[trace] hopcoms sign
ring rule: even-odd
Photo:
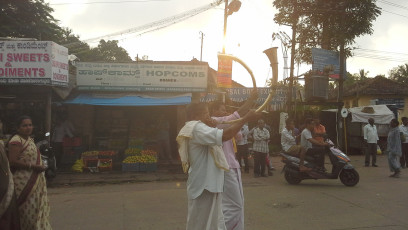
[[[77,70],[77,83],[78,89],[83,90],[110,91],[137,91],[141,92],[145,91],[154,92],[202,92],[206,91],[207,87],[208,65],[196,65],[145,63],[95,63],[81,62],[76,64]]]

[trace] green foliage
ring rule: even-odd
[[[364,69],[360,69],[359,72],[359,76],[360,80],[363,80],[368,78],[368,75],[369,71],[365,71]]]
[[[408,84],[408,64],[404,64],[394,68],[389,72],[390,79],[394,80],[401,83]]]
[[[75,54],[81,61],[85,61],[89,59],[90,52],[90,48],[88,44],[81,41],[77,35],[73,34],[72,30],[68,28],[62,28],[63,34],[61,41],[56,42],[68,48],[70,54]]]
[[[296,39],[298,46],[295,59],[299,62],[311,63],[311,48],[315,47],[319,47],[330,50],[338,50],[343,38],[346,46],[346,56],[351,56],[351,46],[354,42],[354,39],[365,34],[373,34],[373,22],[381,13],[380,9],[375,5],[376,0],[289,0],[274,0],[273,5],[279,10],[274,19],[278,24],[290,26],[297,21],[297,32]]]
[[[44,3],[44,0],[2,0],[0,3],[0,37],[30,38],[34,38],[38,40],[57,41],[62,38],[62,32],[61,28],[57,24],[58,21],[50,14],[54,11],[48,4]]]
[[[0,37],[23,38],[31,38],[46,41],[53,41],[68,48],[70,54],[74,54],[82,61],[117,62],[127,62],[132,60],[124,48],[118,46],[118,41],[109,41],[101,40],[97,48],[90,48],[88,44],[81,41],[77,35],[73,34],[72,30],[68,28],[62,28],[57,24],[58,20],[54,18],[51,14],[54,10],[43,0],[2,0],[0,3]]]
[[[87,55],[87,61],[111,62],[127,62],[132,61],[132,60],[125,49],[121,47],[118,46],[118,41],[114,40],[108,41],[106,41],[102,39],[96,48],[92,48]]]
[[[353,74],[347,73],[347,77],[345,81],[344,82],[344,87],[350,86],[355,84],[356,82],[360,81],[360,78],[358,74]]]

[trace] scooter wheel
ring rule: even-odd
[[[359,181],[359,176],[358,172],[354,169],[343,169],[340,174],[339,177],[342,183],[347,186],[355,186]]]
[[[285,170],[285,174],[284,175],[286,180],[289,184],[296,185],[298,184],[302,181],[297,174],[296,176],[295,173],[293,173],[287,170]]]

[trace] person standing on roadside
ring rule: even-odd
[[[392,119],[390,123],[391,130],[389,131],[387,139],[387,145],[388,161],[391,173],[392,172],[394,173],[389,176],[392,177],[399,178],[400,174],[400,165],[399,158],[400,158],[402,154],[401,147],[401,140],[399,126],[398,128],[399,123],[397,119]]]
[[[377,144],[377,143],[379,139],[376,126],[374,125],[374,121],[373,117],[368,119],[368,124],[364,126],[363,130],[364,136],[364,141],[366,145],[365,152],[365,167],[369,167],[370,161],[370,155],[372,158],[372,166],[374,167],[378,167],[376,164]]]
[[[401,139],[405,141],[402,142],[402,155],[400,159],[400,163],[402,168],[404,168],[408,167],[408,118],[406,117],[402,117],[402,123],[400,127],[399,127],[401,135],[402,135],[405,137]]]
[[[49,220],[50,208],[47,193],[47,189],[45,177],[43,173],[46,169],[41,159],[41,156],[31,136],[33,131],[32,119],[27,116],[21,116],[17,121],[17,134],[13,136],[8,143],[8,154],[11,171],[13,172],[13,176],[15,192],[17,199],[17,203],[19,211],[21,229],[26,230],[30,229],[52,230]]]
[[[253,145],[254,157],[254,177],[258,177],[261,176],[266,177],[269,175],[265,173],[265,168],[267,167],[266,162],[266,158],[269,153],[269,148],[268,143],[270,136],[269,131],[265,128],[265,124],[264,120],[260,119],[259,121],[258,119],[258,127],[255,128],[253,134],[254,141]]]

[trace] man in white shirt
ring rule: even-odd
[[[305,129],[302,131],[301,136],[301,144],[302,148],[306,151],[306,155],[311,155],[315,156],[317,155],[316,163],[321,169],[325,170],[324,165],[324,160],[326,149],[327,148],[320,148],[329,146],[329,144],[325,142],[321,142],[313,138],[312,134],[312,130],[313,130],[315,125],[313,121],[310,117],[305,120]],[[313,145],[319,146],[321,147],[313,147]]]
[[[296,140],[297,136],[294,135],[294,129],[295,127],[294,122],[292,119],[288,119],[284,122],[286,122],[286,127],[284,127],[281,133],[281,141],[282,149],[287,153],[292,156],[299,157],[300,161],[299,166],[299,171],[303,172],[313,170],[309,168],[304,166],[304,161],[306,150],[299,145],[296,144]]]
[[[401,119],[402,123],[400,127],[399,126],[400,131],[405,138],[405,141],[401,143],[402,147],[402,155],[400,159],[400,163],[402,168],[404,168],[408,167],[408,118],[406,117],[402,117]]]
[[[244,123],[254,119],[258,116],[253,110],[249,112],[239,121],[222,130],[215,127],[214,121],[210,118],[207,105],[203,103],[193,103],[188,107],[187,114],[190,120],[181,130],[177,139],[179,143],[179,151],[182,152],[180,139],[187,138],[181,135],[184,128],[194,122],[194,126],[190,128],[192,133],[188,138],[187,147],[188,163],[189,167],[188,172],[187,188],[188,202],[187,230],[201,230],[206,229],[217,230],[226,230],[222,207],[222,194],[224,187],[224,171],[215,163],[216,157],[208,150],[213,146],[221,146],[223,141],[229,140],[237,134]],[[228,166],[225,160],[225,164]]]
[[[376,164],[377,144],[377,143],[379,139],[376,127],[374,124],[374,120],[373,118],[369,118],[368,120],[368,124],[364,126],[363,130],[364,136],[364,141],[366,145],[365,160],[365,167],[369,167],[370,159],[370,154],[372,158],[372,166],[374,167],[378,167]]]

